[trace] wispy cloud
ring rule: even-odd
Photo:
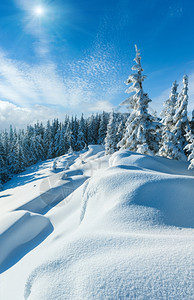
[[[67,63],[62,70],[53,62],[49,62],[40,64],[32,65],[25,62],[17,61],[10,59],[5,52],[0,51],[0,102],[1,120],[2,126],[6,127],[10,123],[18,126],[25,123],[32,123],[35,119],[43,120],[56,117],[66,113],[72,114],[84,112],[85,114],[101,110],[111,111],[112,106],[111,101],[114,94],[120,89],[114,64],[110,62],[109,57],[110,53],[101,56],[101,51],[95,48],[92,53],[88,54],[81,60]],[[15,118],[9,117],[14,114]]]
[[[173,18],[181,17],[183,14],[183,8],[179,3],[176,3],[172,4],[169,8],[168,13],[168,17]]]

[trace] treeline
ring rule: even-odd
[[[40,161],[56,157],[68,153],[68,151],[79,151],[85,148],[90,144],[104,144],[107,130],[107,125],[109,121],[109,113],[103,112],[103,113],[90,116],[91,117],[86,118],[82,115],[80,119],[76,117],[69,118],[67,115],[64,122],[59,122],[58,118],[51,122],[47,122],[46,126],[38,122],[34,125],[27,126],[26,130],[15,130],[11,125],[9,130],[2,131],[0,134],[0,179],[1,183],[4,183],[10,179],[11,179],[14,174],[17,174],[23,171],[28,167]],[[128,114],[115,113],[115,118],[120,131],[126,121]]]

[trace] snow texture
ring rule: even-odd
[[[55,172],[50,171],[54,160],[41,163],[12,179],[1,193],[0,203],[1,215],[0,230],[2,234],[1,247],[8,250],[4,254],[0,253],[2,262],[7,264],[1,276],[0,299],[13,300],[38,300],[71,299],[81,300],[102,299],[157,299],[192,300],[194,287],[193,279],[194,241],[194,199],[193,188],[194,182],[193,171],[188,169],[189,163],[134,153],[127,150],[118,151],[111,155],[105,155],[104,146],[89,146],[89,150],[65,155],[58,158]],[[53,196],[61,195],[61,191],[57,189],[58,184],[63,187],[68,182],[74,182],[71,192],[63,199],[57,202],[50,200],[47,204],[47,210],[42,213],[38,205],[37,196],[56,188]],[[18,257],[17,248],[20,244],[26,250],[25,255]],[[28,207],[28,211],[20,210],[24,206]],[[22,176],[29,178],[21,183]],[[51,184],[45,186],[45,180]],[[38,236],[38,242],[33,239]],[[36,213],[28,212],[32,209]]]

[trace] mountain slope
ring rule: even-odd
[[[194,178],[191,171],[187,171],[188,164],[157,157],[152,157],[130,152],[125,150],[117,152],[111,156],[104,156],[103,148],[98,146],[91,146],[88,152],[67,155],[59,158],[57,170],[53,172],[50,168],[52,161],[38,165],[35,173],[31,172],[31,176],[37,180],[24,183],[22,187],[23,195],[19,200],[21,186],[14,186],[14,182],[9,183],[12,188],[7,184],[7,189],[3,193],[13,195],[7,196],[8,204],[3,198],[2,206],[4,213],[8,211],[7,216],[13,214],[12,210],[29,210],[47,220],[53,229],[47,232],[39,243],[34,245],[28,252],[2,274],[0,296],[5,299],[103,299],[193,299],[193,269],[192,264],[194,257],[193,251],[194,241],[194,197],[193,190]],[[34,184],[39,187],[37,192],[32,193],[36,188]],[[33,227],[29,225],[29,233]],[[60,201],[63,195],[65,200]],[[6,218],[3,213],[4,223]]]

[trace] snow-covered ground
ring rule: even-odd
[[[117,152],[110,156],[104,156],[104,150],[102,146],[91,146],[87,152],[68,154],[57,159],[57,169],[52,171],[53,159],[37,164],[21,174],[15,177],[5,185],[0,197],[0,266],[1,270],[0,287],[0,299],[13,300],[20,300],[24,299],[35,300],[77,299],[81,300],[104,299],[187,299],[194,299],[194,173],[187,170],[188,164],[163,158],[147,156],[130,152],[126,150]]]

